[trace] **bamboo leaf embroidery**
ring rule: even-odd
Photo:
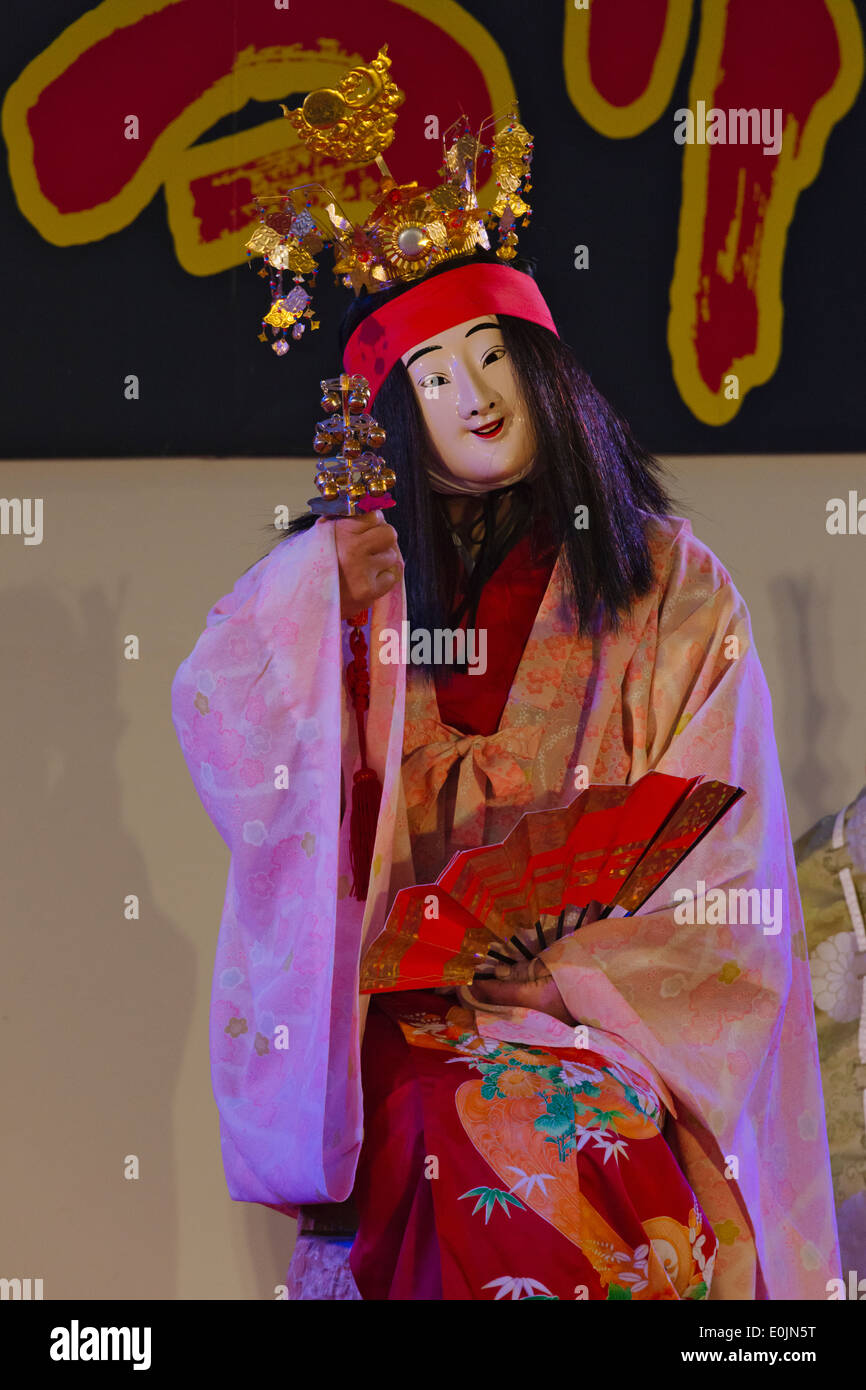
[[[472,1189],[461,1195],[458,1200],[474,1196],[478,1198],[471,1214],[475,1214],[483,1207],[485,1211],[485,1225],[489,1220],[490,1216],[499,1204],[506,1214],[510,1218],[509,1204],[525,1210],[525,1204],[518,1198],[511,1193],[500,1189],[481,1186]]]

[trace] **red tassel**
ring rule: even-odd
[[[355,772],[350,823],[350,855],[354,881],[352,893],[359,900],[365,899],[368,890],[382,790],[376,771],[368,767]]]
[[[361,763],[361,768],[354,774],[350,820],[350,861],[354,880],[351,892],[356,899],[365,900],[368,890],[382,790],[376,771],[368,766],[366,754],[365,716],[369,706],[370,680],[366,657],[367,647],[362,628],[366,624],[368,613],[364,611],[347,619],[352,628],[349,641],[354,658],[347,667],[347,685],[356,716]]]

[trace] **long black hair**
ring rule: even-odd
[[[648,533],[653,517],[668,514],[671,502],[660,463],[639,445],[626,422],[594,386],[570,347],[547,328],[514,316],[498,313],[504,346],[533,422],[537,442],[536,469],[531,480],[478,497],[476,507],[481,526],[481,550],[470,580],[472,611],[476,608],[481,587],[508,550],[528,531],[562,547],[567,589],[581,635],[606,625],[615,632],[635,600],[649,592],[653,579]],[[431,491],[426,469],[438,463],[408,371],[398,359],[371,404],[373,414],[388,436],[381,453],[397,475],[393,506],[384,513],[396,530],[403,559],[410,627],[430,630],[453,626],[454,569],[458,562],[442,495]],[[343,318],[340,331],[340,351],[363,319],[385,301],[412,289],[405,285],[356,299]],[[501,264],[491,251],[451,260],[429,272],[425,279],[479,260]],[[505,490],[514,494],[505,526],[494,525],[496,495]],[[317,517],[309,513],[289,523],[288,535],[313,525]],[[578,530],[575,522],[578,506],[588,508],[588,525]],[[532,261],[516,259],[510,265],[535,277]]]

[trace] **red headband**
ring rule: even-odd
[[[535,282],[530,276],[511,267],[484,262],[460,267],[422,282],[370,313],[353,333],[344,351],[343,362],[345,373],[363,375],[371,386],[371,404],[392,367],[410,348],[461,323],[488,313],[502,313],[540,324],[559,336],[549,309]]]

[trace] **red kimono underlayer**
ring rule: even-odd
[[[487,644],[487,670],[482,674],[454,672],[443,666],[435,667],[434,680],[441,722],[465,733],[489,735],[497,729],[521,658],[552,572],[559,548],[537,531],[533,548],[533,536],[529,532],[509,551],[482,590],[474,626],[496,634],[496,641]],[[458,580],[455,608],[464,600],[464,584]],[[460,628],[466,629],[465,617]]]

